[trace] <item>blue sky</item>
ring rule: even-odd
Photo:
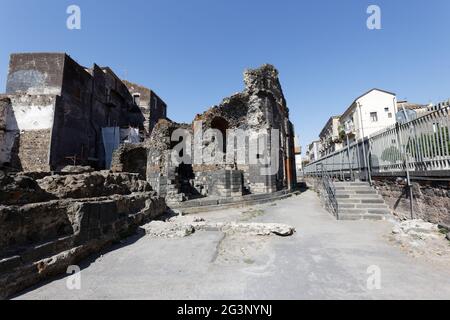
[[[0,91],[4,91],[10,52],[67,52],[82,65],[91,66],[94,62],[103,66],[110,66],[120,76],[154,89],[167,103],[169,117],[180,122],[190,122],[197,114],[243,88],[242,73],[245,68],[270,63],[277,67],[291,113],[290,116],[303,145],[316,138],[322,127],[331,115],[342,113],[357,96],[371,88],[377,87],[397,93],[399,99],[407,99],[414,102],[435,102],[450,98],[450,25],[448,21],[450,0],[312,0],[308,1],[226,0],[131,0],[125,1],[107,0],[0,0]],[[73,31],[66,29],[66,8],[72,4],[80,5],[82,13],[82,29]],[[382,11],[382,30],[367,30],[367,7],[371,4],[379,5]]]

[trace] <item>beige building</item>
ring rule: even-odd
[[[309,144],[307,148],[306,154],[307,160],[308,158],[310,162],[314,162],[320,159],[321,157],[320,151],[322,147],[321,146],[321,142],[319,141],[315,141],[310,144]]]
[[[325,156],[337,151],[341,150],[343,147],[343,142],[340,136],[340,126],[341,128],[340,120],[340,116],[332,116],[329,120],[323,129],[320,134],[321,148],[321,156]]]
[[[359,97],[351,104],[341,117],[340,121],[341,125],[349,136],[350,143],[357,141],[374,134],[390,126],[395,125],[396,121],[397,103],[396,94],[386,91],[378,89],[372,89]],[[347,144],[345,140],[343,144]]]

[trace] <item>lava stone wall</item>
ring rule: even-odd
[[[411,218],[409,192],[405,178],[375,177],[373,181],[375,187],[383,197],[386,202],[396,215],[402,219],[422,219],[437,224],[442,224],[450,227],[450,181],[445,181],[416,180],[412,182],[413,195],[413,206],[414,216]]]

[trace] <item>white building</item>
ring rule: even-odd
[[[297,172],[298,173],[303,171],[303,167],[302,150],[299,137],[296,135],[294,139],[295,151],[296,168]]]
[[[360,140],[386,128],[396,123],[397,103],[396,94],[378,89],[372,89],[356,99],[345,112],[341,117],[340,121],[345,130],[349,135],[350,143]]]
[[[310,162],[314,162],[320,159],[321,157],[320,153],[321,147],[321,142],[319,141],[315,141],[310,144],[309,144],[307,148],[306,155]]]
[[[341,150],[343,147],[343,141],[340,136],[340,126],[341,128],[340,120],[340,116],[331,117],[319,135],[322,147],[321,152],[322,157],[330,154],[337,151]]]

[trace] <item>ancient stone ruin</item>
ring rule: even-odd
[[[6,94],[0,95],[0,298],[4,298],[50,276],[66,271],[67,267],[133,233],[142,225],[159,218],[171,208],[190,208],[207,203],[218,204],[260,199],[281,192],[287,193],[295,188],[296,182],[294,146],[294,130],[276,69],[270,65],[244,72],[245,91],[224,99],[222,103],[195,117],[193,123],[179,124],[167,118],[167,105],[151,89],[119,79],[110,68],[95,65],[91,68],[84,68],[66,54],[52,53],[12,54],[7,84]],[[217,161],[212,163],[199,161],[205,151],[212,150]],[[180,143],[186,147],[177,154],[183,161],[174,161],[174,150]],[[221,133],[224,140],[221,145],[219,136],[204,134],[209,128]],[[181,131],[192,136],[193,144],[188,144],[186,138],[175,134]],[[245,139],[241,141],[229,132],[246,132]],[[267,139],[259,139],[261,131]],[[239,161],[239,156],[244,155],[245,161]],[[251,150],[257,144],[256,154]],[[269,157],[271,162],[260,161]]]
[[[194,123],[188,124],[180,124],[167,119],[161,119],[154,128],[150,137],[143,145],[130,149],[122,149],[115,156],[122,159],[115,162],[126,162],[128,170],[142,174],[141,163],[134,169],[128,164],[143,147],[147,149],[147,161],[146,174],[147,180],[158,193],[170,202],[178,202],[205,197],[241,197],[247,194],[265,194],[283,190],[291,190],[295,187],[296,181],[294,146],[294,128],[289,119],[289,113],[279,80],[277,71],[272,65],[265,65],[258,69],[246,71],[244,75],[245,88],[243,92],[224,99],[222,103],[195,117]],[[270,129],[277,129],[279,133],[279,148],[275,151],[277,155],[278,168],[272,175],[261,174],[261,169],[266,165],[249,161],[249,149],[252,142],[251,133],[264,131],[270,135]],[[195,160],[198,153],[194,148],[200,148],[200,153],[215,141],[204,139],[196,145],[195,123],[202,122],[202,132],[211,129],[219,130],[225,138],[222,146],[224,153],[221,163],[206,164]],[[190,133],[194,140],[190,154],[189,163],[174,163],[172,150],[177,142],[171,138],[178,128]],[[233,141],[227,133],[231,130],[241,130],[251,134],[240,144],[237,140]],[[238,163],[236,153],[240,152],[247,158],[245,163]],[[273,152],[267,140],[265,147],[267,153]],[[226,149],[231,149],[233,156],[230,160],[227,156],[230,152]]]

